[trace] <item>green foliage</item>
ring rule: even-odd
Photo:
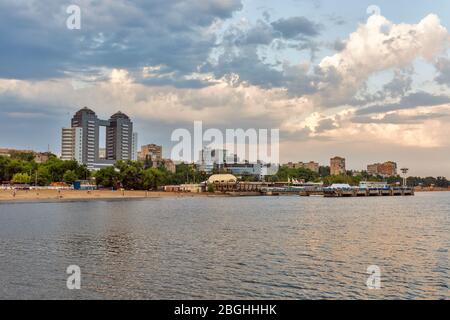
[[[176,166],[176,173],[171,177],[170,182],[172,184],[195,183],[199,183],[207,180],[209,175],[203,172],[198,172],[193,165],[183,163]]]
[[[30,162],[34,160],[34,153],[32,152],[16,151],[12,151],[10,155],[12,159],[21,161]]]
[[[211,193],[215,192],[215,189],[213,184],[208,184],[207,191],[207,192]]]
[[[320,166],[319,169],[319,175],[322,177],[330,176],[331,174],[330,167],[328,166]]]
[[[118,189],[120,186],[120,173],[113,167],[108,167],[100,169],[95,174],[96,183],[98,186],[102,186],[106,188],[114,188]]]
[[[160,168],[149,168],[143,171],[143,188],[146,190],[154,190],[170,181],[169,172]]]
[[[133,189],[138,190],[143,188],[142,183],[142,176],[143,166],[141,162],[131,161],[118,161],[115,166],[118,169],[122,187],[126,189]]]
[[[17,173],[13,175],[12,181],[13,183],[22,184],[26,184],[30,183],[31,179],[29,175],[26,173]]]
[[[360,181],[362,181],[363,180],[361,176],[357,176],[345,175],[336,175],[332,176],[328,176],[323,178],[323,181],[325,185],[329,185],[341,183],[347,184],[355,186],[359,185]]]
[[[30,182],[34,184],[36,180],[38,185],[43,186],[48,185],[52,182],[60,182],[65,181],[64,176],[67,171],[72,171],[75,175],[75,180],[81,179],[86,179],[90,177],[90,172],[84,165],[80,165],[75,161],[64,161],[59,159],[55,156],[51,155],[48,161],[42,164],[37,164],[34,160],[34,155],[32,159],[28,153],[18,152],[9,157],[0,157],[0,181],[12,181],[14,176],[18,173],[27,173],[30,179]]]
[[[63,181],[68,184],[72,184],[77,180],[77,176],[74,170],[68,170],[64,173],[63,177]]]
[[[299,168],[293,169],[294,168],[289,168],[286,166],[282,166],[277,173],[277,178],[278,176],[279,181],[286,181],[290,178],[294,178],[298,180],[302,179],[306,182],[311,181],[315,181],[319,178],[319,174],[315,172],[308,169],[303,168]]]
[[[40,186],[45,186],[49,185],[52,181],[52,178],[47,167],[43,166],[40,166],[37,171],[37,175],[35,172],[35,181],[37,177],[37,184]]]

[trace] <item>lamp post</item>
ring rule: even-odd
[[[406,187],[407,183],[407,174],[409,170],[408,168],[402,168],[401,170],[403,174],[403,187]]]

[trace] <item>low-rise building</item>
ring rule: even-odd
[[[0,148],[0,156],[10,157],[14,155],[15,154],[29,154],[34,156],[34,161],[37,163],[44,163],[48,161],[51,154],[50,152],[38,152],[31,150],[21,150],[4,148]]]
[[[385,177],[389,177],[396,176],[397,174],[397,165],[395,162],[391,161],[386,161],[388,162],[371,164],[367,166],[367,172],[371,175],[379,175]]]
[[[346,173],[346,165],[345,158],[340,157],[336,156],[336,157],[330,159],[330,174],[333,175],[342,175]]]
[[[158,161],[162,160],[162,146],[154,144],[149,144],[141,146],[141,151],[137,153],[137,157],[139,161],[144,161],[149,160],[154,161]]]
[[[303,162],[296,162],[298,163],[289,162],[286,164],[283,165],[285,166],[292,169],[302,168],[306,169],[319,173],[319,163],[312,161],[310,161],[305,163]]]

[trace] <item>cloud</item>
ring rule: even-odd
[[[291,38],[295,38],[299,36],[306,36],[311,37],[318,36],[323,27],[321,25],[314,22],[306,18],[307,17],[298,16],[297,17],[283,18],[273,22],[271,24],[275,30],[281,33],[283,37],[287,39]]]
[[[78,72],[106,68],[128,69],[130,73],[145,66],[162,65],[182,76],[195,72],[199,66],[205,62],[216,43],[215,27],[220,21],[230,18],[233,13],[242,9],[242,4],[240,0],[219,1],[185,0],[164,1],[160,0],[134,1],[119,0],[114,2],[106,1],[81,0],[77,2],[81,9],[81,30],[67,30],[65,22],[68,16],[65,11],[67,4],[52,0],[22,2],[4,1],[0,2],[0,29],[9,31],[0,33],[0,47],[8,50],[0,50],[0,77],[20,79],[46,79],[65,76],[67,72]]]
[[[426,106],[435,106],[450,103],[450,98],[446,95],[438,95],[427,93],[428,92],[419,91],[408,95],[403,97],[399,102],[387,104],[370,106],[359,110],[356,113],[359,115],[378,113],[382,113],[396,110],[409,109]]]
[[[449,47],[449,35],[446,29],[441,25],[438,16],[431,14],[422,19],[418,24],[394,24],[381,15],[374,15],[369,18],[366,24],[360,25],[356,31],[350,35],[346,42],[346,48],[335,55],[326,57],[321,61],[317,69],[323,80],[319,79],[316,85],[320,90],[320,94],[315,98],[320,105],[331,107],[349,103],[358,91],[363,88],[370,76],[382,71],[409,67],[416,59],[422,58],[430,62]],[[332,77],[326,76],[332,73]]]
[[[352,122],[356,123],[365,124],[363,123],[370,124],[378,123],[381,124],[418,124],[422,123],[426,120],[438,119],[446,117],[449,117],[449,114],[441,113],[426,113],[414,115],[403,115],[396,113],[390,113],[386,114],[380,118],[375,118],[368,116],[356,116],[352,118]]]
[[[446,85],[450,88],[450,59],[442,57],[441,57],[439,58],[438,58],[435,64],[436,69],[438,70],[438,74],[435,78],[436,82],[442,85]]]

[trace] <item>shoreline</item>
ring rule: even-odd
[[[72,202],[81,201],[104,200],[110,201],[154,199],[162,198],[213,197],[226,197],[230,195],[224,194],[198,193],[176,192],[150,191],[124,191],[122,194],[122,191],[98,190],[93,190],[89,191],[85,190],[62,190],[60,193],[56,190],[17,190],[14,198],[12,190],[0,190],[0,203],[21,203],[44,202]]]
[[[86,190],[63,190],[59,193],[58,190],[49,190],[17,190],[14,198],[12,190],[0,190],[0,204],[5,203],[13,203],[60,202],[68,202],[103,201],[122,201],[139,200],[165,198],[182,198],[205,197],[236,197],[236,194],[214,193],[167,192],[163,191],[127,191],[95,190],[88,191]],[[450,190],[414,190],[418,193],[441,192],[450,192]]]

